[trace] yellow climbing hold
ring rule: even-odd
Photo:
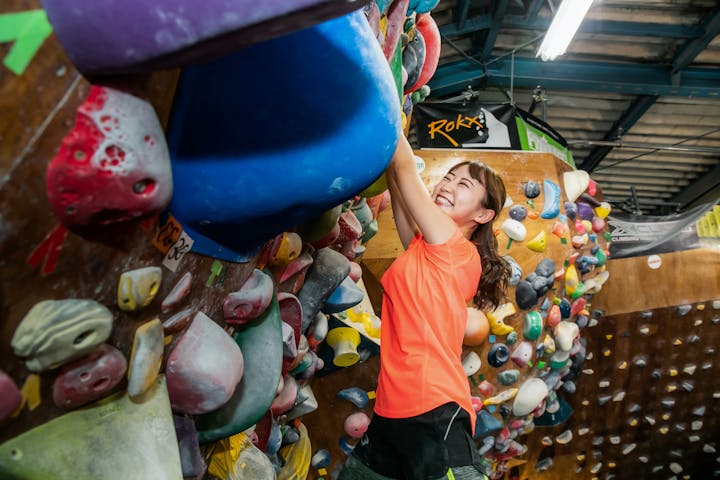
[[[532,239],[530,241],[526,242],[526,246],[533,251],[541,253],[545,251],[547,244],[546,231],[542,230]]]
[[[567,294],[570,295],[575,291],[579,283],[579,279],[577,271],[574,264],[572,264],[567,267],[565,274],[565,289]]]
[[[487,318],[489,322],[490,329],[493,334],[499,336],[506,335],[515,330],[514,328],[504,323],[505,318],[517,312],[513,303],[505,303],[490,312],[485,312]]]
[[[29,411],[32,411],[41,404],[40,375],[32,373],[27,377],[20,391],[22,399],[20,406],[12,413],[11,417],[15,417],[21,413],[21,412],[26,404]]]

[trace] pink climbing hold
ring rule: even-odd
[[[88,355],[64,366],[60,371],[53,385],[53,401],[57,407],[70,410],[81,406],[103,397],[115,387],[122,379],[127,369],[127,360],[118,349],[108,344],[102,344]]]
[[[20,392],[14,381],[4,372],[0,369],[0,422],[9,417],[22,403],[22,397]]]
[[[274,286],[271,277],[259,270],[255,269],[239,291],[229,293],[226,297],[223,306],[225,321],[230,324],[243,324],[258,317],[263,313],[270,303],[274,290]]]
[[[173,410],[193,415],[205,413],[218,409],[230,399],[242,377],[244,369],[244,361],[242,353],[236,342],[217,324],[203,313],[199,311],[186,332],[178,342],[169,355],[165,371],[168,392]]]
[[[345,420],[344,425],[345,432],[351,437],[357,439],[361,438],[366,432],[370,422],[369,417],[363,412],[355,412],[347,417]]]

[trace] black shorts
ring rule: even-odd
[[[353,451],[354,456],[378,474],[400,480],[433,480],[441,478],[453,467],[474,466],[479,472],[483,473],[475,444],[470,433],[470,416],[455,402],[443,405],[423,414],[414,417],[395,419],[374,414],[367,431]]]

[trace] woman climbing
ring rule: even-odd
[[[340,474],[339,480],[399,479],[416,480],[453,479],[485,479],[472,437],[476,416],[472,407],[469,384],[461,363],[462,344],[467,318],[467,303],[472,299],[475,306],[486,309],[496,307],[503,301],[510,267],[498,256],[492,223],[504,205],[506,193],[502,179],[487,166],[476,162],[465,162],[452,167],[429,195],[416,169],[414,154],[406,139],[402,135],[386,173],[397,231],[405,250],[392,264],[381,279],[384,292],[382,309],[380,369],[374,413],[369,429],[354,450]]]

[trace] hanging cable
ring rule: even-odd
[[[658,152],[661,149],[654,149],[647,152],[642,153],[626,159],[619,160],[609,165],[599,166],[594,169],[595,172],[609,168],[611,168],[617,165],[634,160],[638,158]],[[684,144],[686,142],[700,139],[718,132],[720,132],[720,128],[718,128],[705,133],[701,135],[686,139],[676,143],[669,145],[670,146],[676,146]]]

